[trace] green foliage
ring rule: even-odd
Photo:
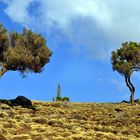
[[[23,29],[23,32],[21,33],[14,32],[8,33],[6,29],[1,25],[0,26],[0,66],[2,67],[1,72],[2,70],[4,71],[0,73],[1,77],[4,73],[5,72],[10,70],[15,71],[17,70],[22,73],[33,72],[38,73],[42,71],[46,63],[47,64],[48,63],[52,54],[52,53],[46,45],[46,41],[44,37],[40,34],[33,33],[31,30]]]
[[[67,96],[63,97],[56,97],[56,101],[70,101],[69,97],[65,97]]]
[[[135,88],[131,82],[130,78],[133,72],[135,71],[139,71],[140,69],[140,43],[134,42],[127,42],[123,43],[121,48],[116,50],[117,51],[113,51],[112,54],[111,61],[113,70],[118,72],[123,76],[125,77],[125,81],[127,86],[129,89],[131,94],[130,99],[131,104],[135,103],[134,102],[134,96]]]
[[[60,82],[58,85],[57,91],[57,95],[55,99],[52,100],[55,101],[70,101],[69,97],[64,96],[66,97],[61,97],[61,91]]]
[[[62,101],[62,98],[58,96],[56,97],[56,101]]]
[[[69,97],[66,96],[61,99],[64,101],[70,101]]]
[[[118,49],[117,50],[112,52],[111,63],[112,63],[112,67],[115,72],[115,70],[118,71],[121,75],[125,76],[129,76],[135,71],[139,71],[140,69],[140,43],[134,42],[126,42],[122,44],[122,48]]]

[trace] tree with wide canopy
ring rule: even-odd
[[[30,72],[40,73],[44,68],[45,64],[47,64],[49,61],[52,54],[52,53],[48,47],[46,45],[46,39],[40,34],[33,33],[32,31],[24,28],[22,33],[13,32],[9,33],[8,32],[3,26],[4,25],[0,24],[0,69],[0,77],[2,77],[4,73],[11,70],[12,71],[18,71],[22,73],[23,74]]]
[[[140,71],[140,43],[134,42],[126,42],[124,43],[123,43],[121,48],[116,50],[117,51],[113,51],[112,54],[111,61],[113,70],[118,72],[119,73],[123,76],[124,76],[126,84],[129,89],[131,94],[130,97],[130,103],[133,104],[134,104],[134,98],[135,88],[131,81],[131,77],[133,72],[138,71]]]

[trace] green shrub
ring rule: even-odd
[[[70,101],[69,97],[65,97],[67,96],[63,97],[56,97],[56,101]]]
[[[70,101],[69,97],[66,97],[66,96],[61,99],[64,101]]]
[[[56,101],[62,101],[62,98],[58,96],[56,97]]]

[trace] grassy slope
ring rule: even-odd
[[[34,101],[34,105],[36,105],[37,109],[35,112],[29,109],[19,107],[11,108],[4,104],[0,104],[0,140],[140,140],[140,105],[131,106],[127,104],[123,104],[95,103],[76,103],[44,102],[40,102]]]

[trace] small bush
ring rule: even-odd
[[[62,98],[58,96],[56,97],[56,101],[62,101]]]
[[[58,97],[60,96],[56,97],[56,101],[70,101],[69,97],[64,96],[66,97]]]
[[[70,101],[69,97],[66,97],[66,96],[61,99],[64,101]]]

